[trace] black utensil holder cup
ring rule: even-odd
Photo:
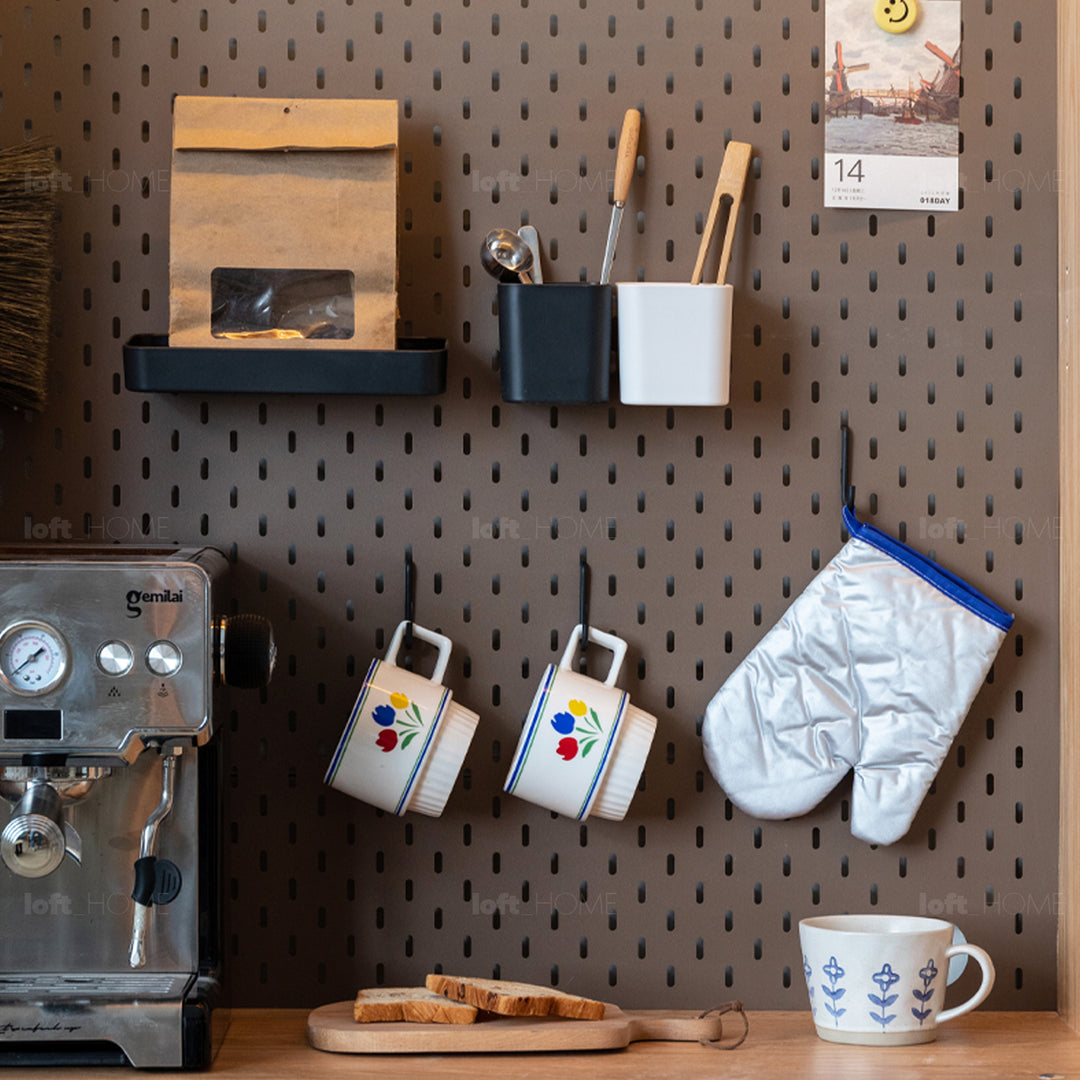
[[[498,284],[498,307],[502,397],[506,402],[601,403],[609,399],[612,328],[612,286],[589,283],[558,283],[536,284],[502,283]]]

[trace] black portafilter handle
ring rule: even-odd
[[[218,677],[227,685],[238,688],[262,688],[269,684],[277,654],[270,621],[263,616],[250,614],[238,614],[220,618],[215,626],[215,664]]]

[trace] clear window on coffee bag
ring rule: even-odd
[[[309,339],[344,340],[352,338],[354,333],[354,275],[350,270],[217,267],[211,271],[211,333],[216,338],[237,339]]]

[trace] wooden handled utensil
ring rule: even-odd
[[[698,253],[690,284],[700,284],[707,254],[716,226],[722,200],[725,195],[731,197],[731,202],[724,237],[717,277],[717,284],[725,283],[745,182],[752,154],[751,144],[732,141],[727,145],[712,202],[704,228]]]
[[[627,198],[636,160],[641,117],[638,109],[628,109],[625,114],[617,150],[617,159],[613,193],[614,203],[607,241],[599,281],[602,286],[609,282],[622,213]]]

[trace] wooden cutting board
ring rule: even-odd
[[[720,1039],[722,1019],[718,1014],[700,1018],[698,1011],[624,1010],[607,1003],[602,1020],[577,1020],[558,1017],[519,1017],[487,1016],[470,1024],[426,1024],[403,1022],[383,1022],[359,1024],[354,1021],[352,1000],[323,1006],[310,1013],[308,1020],[308,1041],[315,1049],[339,1053],[542,1052],[623,1048],[635,1041],[654,1040],[698,1041]]]

